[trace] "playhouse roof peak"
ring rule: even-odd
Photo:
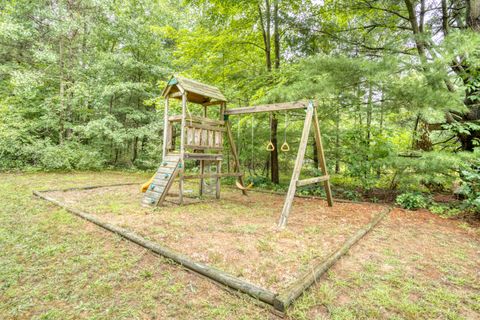
[[[162,93],[162,96],[166,97],[168,96],[174,98],[181,99],[181,94],[174,94],[178,92],[181,93],[185,92],[187,96],[187,101],[200,104],[205,104],[217,102],[225,102],[227,101],[224,95],[217,87],[209,85],[190,79],[182,77],[177,75],[173,75],[168,82]]]

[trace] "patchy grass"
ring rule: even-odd
[[[271,313],[253,304],[250,299],[234,296],[225,292],[210,282],[176,265],[118,237],[32,196],[32,190],[125,182],[143,182],[149,175],[115,172],[100,173],[46,174],[0,174],[0,319],[130,319],[134,318],[221,319],[275,319]],[[357,245],[288,311],[287,319],[364,319],[377,318],[406,319],[429,318],[452,319],[480,319],[480,282],[478,270],[480,263],[480,242],[478,229],[462,226],[457,222],[437,217],[425,211],[410,212],[397,209]],[[242,235],[256,234],[260,227],[254,223],[236,227],[235,221],[222,217],[219,226]],[[110,204],[98,210],[120,217],[138,208],[120,206],[121,210],[114,204],[124,200],[109,198]],[[257,217],[269,212],[267,207],[256,204],[250,214]],[[321,224],[305,228],[305,235],[316,235],[322,229]],[[238,243],[237,249],[248,253],[251,247]],[[170,210],[180,218],[183,210],[172,206]],[[159,225],[154,226],[165,237],[172,236]],[[253,246],[263,250],[268,248],[265,244],[254,242]],[[239,213],[235,203],[223,203]],[[349,224],[351,217],[345,212],[345,222]],[[305,250],[305,261],[312,254]],[[275,246],[274,238],[266,245]],[[295,235],[286,233],[287,238]]]

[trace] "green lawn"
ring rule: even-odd
[[[64,210],[32,196],[32,190],[125,182],[141,182],[148,178],[148,174],[105,172],[104,173],[0,174],[0,319],[78,319],[148,319],[152,318],[203,319],[268,319],[277,318],[271,312],[256,305],[248,298],[227,293],[210,282],[174,264],[70,214]],[[288,311],[288,317],[294,319],[332,319],[373,318],[412,319],[422,318],[457,319],[480,319],[480,283],[478,269],[480,262],[480,250],[479,231],[465,224],[441,219],[426,213],[396,211],[362,241]]]

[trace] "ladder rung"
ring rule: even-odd
[[[307,179],[299,180],[296,182],[297,187],[308,185],[329,180],[329,176],[327,175],[323,176],[321,176]]]

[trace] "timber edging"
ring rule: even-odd
[[[33,191],[34,195],[40,198],[56,205],[79,217],[97,225],[155,253],[173,261],[219,284],[231,289],[247,294],[255,299],[274,307],[274,309],[283,313],[298,298],[324,274],[360,240],[378,224],[393,208],[393,206],[389,206],[376,215],[363,227],[359,230],[351,237],[345,241],[341,247],[333,252],[328,258],[317,264],[309,271],[305,273],[291,284],[283,291],[279,293],[275,293],[268,290],[245,281],[214,267],[192,261],[187,257],[172,250],[142,237],[134,232],[128,230],[99,220],[91,214],[71,207],[49,196],[41,194],[47,192],[60,191],[85,190],[104,187],[127,185],[134,185],[139,183],[126,183],[122,184],[103,185],[49,190],[37,191]]]

